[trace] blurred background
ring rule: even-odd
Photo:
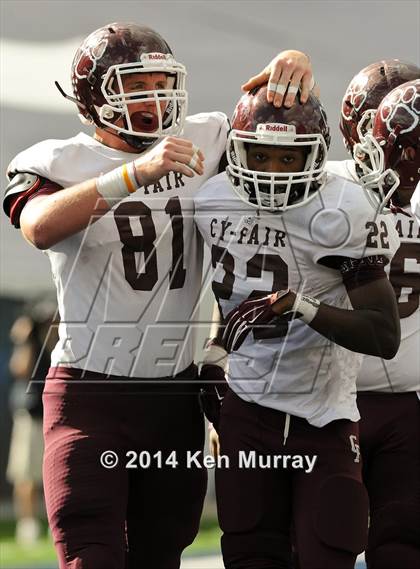
[[[231,114],[240,94],[240,85],[263,68],[279,51],[289,48],[299,49],[310,55],[332,131],[331,159],[345,159],[346,155],[338,128],[340,102],[349,81],[361,68],[379,59],[398,58],[419,64],[420,44],[418,29],[420,18],[420,1],[280,1],[128,1],[62,0],[40,1],[1,0],[0,77],[1,112],[0,121],[0,161],[3,174],[11,159],[21,150],[45,138],[67,138],[82,130],[89,131],[78,119],[74,105],[63,99],[54,86],[54,80],[58,80],[66,92],[70,92],[70,67],[76,48],[86,35],[104,24],[117,21],[133,21],[154,27],[170,44],[178,61],[186,64],[188,72],[189,113],[218,110]],[[55,567],[53,552],[47,536],[41,489],[33,455],[25,456],[33,466],[33,479],[19,491],[19,476],[13,471],[25,468],[23,456],[12,459],[11,438],[16,440],[16,419],[22,406],[21,385],[16,377],[22,372],[23,361],[28,367],[35,356],[30,352],[37,349],[33,342],[37,304],[44,303],[43,318],[52,317],[48,312],[53,304],[53,286],[46,257],[26,244],[19,232],[12,227],[3,214],[0,218],[0,476],[0,567],[40,568]],[[214,505],[211,490],[201,532],[191,551],[202,553],[217,549],[219,536],[214,519]],[[221,565],[218,558],[187,561],[185,567],[210,569]],[[29,524],[21,536],[14,522],[18,511],[20,517],[41,519],[41,526]],[[26,438],[36,435],[39,416],[26,422]],[[17,358],[15,350],[18,343],[28,345]],[[26,419],[33,416],[26,408]]]

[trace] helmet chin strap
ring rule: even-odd
[[[129,145],[133,148],[141,152],[148,150],[152,145],[159,141],[159,139],[145,137],[133,135],[125,133],[119,132],[118,135],[121,138]],[[128,126],[124,115],[122,118],[126,130]]]
[[[149,149],[161,139],[152,139],[144,137],[131,135],[124,133],[119,132],[109,127],[102,129],[104,131],[108,134],[118,139],[121,139],[132,148],[140,153],[145,151]],[[102,137],[98,138],[103,143]]]
[[[124,133],[118,133],[118,136],[124,140],[128,145],[137,150],[142,151],[148,150],[152,145],[156,143],[159,139],[154,139],[138,136],[131,135]]]

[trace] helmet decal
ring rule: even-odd
[[[366,101],[367,97],[367,89],[368,77],[367,75],[359,74],[356,80],[352,81],[348,87],[345,96],[349,104],[342,106],[341,114],[344,120],[351,120],[352,116],[353,110],[359,111]]]
[[[75,74],[78,79],[83,79],[85,78],[89,80],[96,69],[97,61],[101,59],[108,45],[108,39],[105,38],[100,41],[98,45],[92,47],[88,46],[80,51],[79,57],[74,66]]]
[[[388,94],[379,105],[371,130],[363,135],[359,143],[355,144],[354,151],[354,157],[359,169],[359,178],[362,185],[376,204],[381,209],[386,206],[397,188],[413,191],[420,178],[420,80],[405,83],[397,87]]]
[[[363,135],[372,128],[375,113],[383,98],[393,89],[406,82],[420,78],[420,68],[413,64],[395,59],[378,61],[366,67],[356,74],[350,82],[343,97],[340,116],[340,129],[343,135],[345,146],[353,157],[353,146],[360,141],[360,133]]]
[[[417,92],[414,84],[409,84],[397,89],[393,91],[393,96],[380,107],[380,111],[381,117],[390,132],[394,131],[397,126],[403,124],[404,126],[400,131],[401,134],[414,130],[418,124],[420,109],[420,96]]]

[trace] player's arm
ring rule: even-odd
[[[248,91],[257,86],[268,83],[267,100],[275,105],[279,107],[283,104],[287,107],[291,107],[294,103],[296,94],[300,88],[300,101],[304,104],[307,100],[310,92],[315,86],[310,58],[304,53],[297,50],[285,50],[280,53],[258,74],[250,78],[242,87],[242,91]],[[319,90],[316,86],[315,93],[319,98]]]
[[[389,359],[393,358],[397,353],[400,342],[400,323],[395,294],[387,278],[370,281],[359,287],[347,291],[354,310],[342,309],[320,303],[315,316],[307,325],[334,342],[352,351]],[[290,292],[287,298],[280,300],[278,305],[274,304],[273,309],[274,313],[281,314],[285,311],[292,310],[296,300],[295,292]],[[311,299],[307,299],[303,302],[311,302]],[[305,310],[301,303],[301,309]]]
[[[96,190],[96,180],[92,179],[66,189],[66,191],[58,191],[51,194],[42,194],[42,189],[39,195],[27,202],[20,214],[20,226],[25,239],[37,248],[42,250],[47,249],[66,238],[84,229],[87,225],[107,212],[109,208],[108,204]]]
[[[318,299],[299,294],[291,290],[280,291],[256,300],[251,299],[243,302],[226,317],[223,338],[223,345],[228,352],[237,350],[252,329],[260,328],[264,334],[264,327],[276,327],[277,331],[283,330],[283,335],[287,333],[287,323],[289,319],[299,318],[316,331],[338,344],[353,351],[390,359],[394,357],[398,350],[400,342],[400,324],[395,293],[385,274],[384,268],[385,260],[380,256],[358,260],[354,259],[341,259],[340,268],[353,310],[335,307],[322,303]]]
[[[187,140],[168,136],[155,147],[129,164],[124,165],[100,177],[91,179],[48,195],[35,195],[25,205],[20,213],[20,224],[24,237],[38,249],[47,249],[68,237],[82,230],[105,214],[111,207],[138,189],[154,183],[171,171],[179,172],[189,177],[203,173],[203,156],[200,150]]]

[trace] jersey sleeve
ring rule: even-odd
[[[27,202],[38,196],[53,193],[62,189],[64,187],[53,180],[54,165],[60,153],[60,141],[50,140],[46,140],[32,146],[18,154],[11,162],[8,167],[6,173],[8,182],[4,193],[3,202],[3,209],[6,215],[10,218],[11,222],[16,228],[20,228],[20,216],[23,209]]]
[[[341,273],[343,283],[348,291],[380,279],[387,278],[384,268],[388,262],[386,258],[381,255],[370,256],[357,259],[339,256],[333,257],[325,257],[320,260],[319,263],[337,271]]]
[[[194,142],[202,151],[205,157],[205,167],[210,178],[219,172],[219,164],[225,152],[226,148],[227,137],[229,129],[229,124],[226,114],[219,112],[210,112],[208,113],[202,113],[188,117],[188,120],[184,132],[184,136]]]
[[[226,146],[229,129],[229,124],[226,114],[219,112],[208,113],[209,128],[206,131],[206,144],[207,150],[205,154],[207,161],[207,156],[211,162],[211,171],[210,176],[215,176],[220,172],[224,171],[223,164],[223,158],[226,152]]]
[[[38,196],[51,194],[62,189],[61,186],[39,175],[26,172],[15,172],[11,177],[5,192],[3,203],[3,207],[5,214],[9,217],[12,224],[15,228],[20,228],[20,217],[24,207],[28,201]]]
[[[352,259],[361,259],[373,257],[382,257],[386,263],[390,262],[400,245],[399,237],[394,224],[393,216],[389,214],[373,215],[359,211],[348,211],[339,208],[328,210],[322,210],[313,217],[311,224],[311,235],[315,246],[313,252],[313,262],[328,265],[327,257],[342,257]]]
[[[214,173],[214,175],[221,172],[224,172],[225,168],[220,166],[224,164],[224,159],[226,151],[226,147],[227,139],[230,127],[229,122],[227,116],[223,113],[218,112],[211,115],[215,115],[215,120],[217,120],[218,126],[216,138],[217,142],[217,153],[218,159],[217,168]]]
[[[325,169],[329,174],[343,178],[350,181],[358,183],[358,179],[355,168],[355,164],[353,160],[349,160],[333,161],[328,160],[326,164]]]

